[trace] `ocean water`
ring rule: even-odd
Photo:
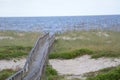
[[[0,17],[0,30],[9,30],[26,31],[35,31],[40,32],[38,31],[49,32],[60,32],[68,30],[81,30],[86,29],[84,30],[95,29],[112,29],[118,31],[120,31],[120,15],[103,15],[101,16],[70,16],[54,17]]]

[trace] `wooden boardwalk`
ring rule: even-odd
[[[7,79],[5,80],[41,80],[41,79],[44,74],[44,72],[47,60],[48,60],[48,54],[50,51],[52,45],[55,39],[55,36],[53,35],[51,35],[48,33],[38,39],[35,44],[31,51],[32,52],[30,52],[24,67],[19,71],[11,76]]]

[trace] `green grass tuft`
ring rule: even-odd
[[[120,78],[120,66],[116,68],[109,71],[105,73],[101,73],[94,77],[87,78],[86,80],[119,80]]]
[[[120,52],[112,51],[95,51],[93,55],[92,54],[92,58],[107,57],[120,57]]]
[[[110,57],[111,58],[116,57],[120,57],[120,52],[112,51],[95,51],[85,48],[80,48],[82,49],[78,49],[73,51],[67,52],[57,53],[53,53],[49,54],[49,58],[52,59],[57,59],[55,58],[64,59],[70,59],[78,57],[84,55],[89,54],[87,55],[91,55],[92,58],[96,58],[105,57]]]
[[[5,80],[7,78],[11,75],[15,73],[16,72],[10,69],[6,69],[1,71],[0,72],[0,80]]]
[[[49,54],[49,58],[51,59],[60,58],[65,59],[69,59],[73,58],[87,54],[93,54],[93,51],[92,51],[88,49],[78,49],[80,50],[75,50],[70,52],[58,53],[53,53]]]
[[[0,59],[7,59],[21,57],[27,55],[28,55],[28,54],[30,51],[32,47],[28,47],[16,46],[4,46],[0,47]]]
[[[85,77],[94,77],[98,74],[106,73],[113,69],[117,68],[115,67],[107,67],[109,68],[105,68],[97,71],[85,73],[84,76]]]
[[[47,77],[46,76],[47,80],[63,80],[64,77],[63,76],[59,76],[56,70],[51,67],[53,66],[47,65],[46,69],[46,73]]]
[[[57,71],[56,70],[51,67],[53,66],[47,65],[46,70],[46,74],[49,75],[58,75]]]

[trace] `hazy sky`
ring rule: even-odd
[[[0,0],[0,16],[70,16],[74,15],[72,16],[79,15],[99,15],[116,14],[120,14],[120,0]]]

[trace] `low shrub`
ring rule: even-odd
[[[120,52],[110,51],[97,51],[93,52],[96,53],[92,55],[92,59],[93,58],[106,57],[120,57]]]
[[[49,58],[51,59],[60,58],[65,59],[69,59],[73,58],[87,54],[93,54],[93,51],[92,51],[88,49],[78,49],[80,50],[75,50],[70,52],[58,53],[53,53],[49,54]]]
[[[59,80],[63,79],[63,76],[59,76],[56,70],[51,67],[53,66],[47,65],[46,69],[46,73],[47,77],[46,76],[47,80]]]
[[[80,48],[82,49],[78,49],[70,52],[56,53],[53,53],[49,54],[49,58],[52,59],[57,59],[55,58],[64,59],[71,59],[79,56],[86,55],[87,54],[92,56],[92,58],[96,58],[105,57],[120,57],[120,52],[112,51],[95,51],[88,49],[84,48]]]
[[[105,73],[101,73],[94,77],[87,78],[87,80],[119,80],[120,78],[120,66],[116,68],[109,71]]]
[[[32,47],[28,47],[16,46],[4,46],[0,47],[0,59],[7,59],[19,57],[27,55],[30,51]]]
[[[58,75],[57,71],[56,70],[51,67],[53,66],[47,65],[46,70],[46,74],[49,75]]]

